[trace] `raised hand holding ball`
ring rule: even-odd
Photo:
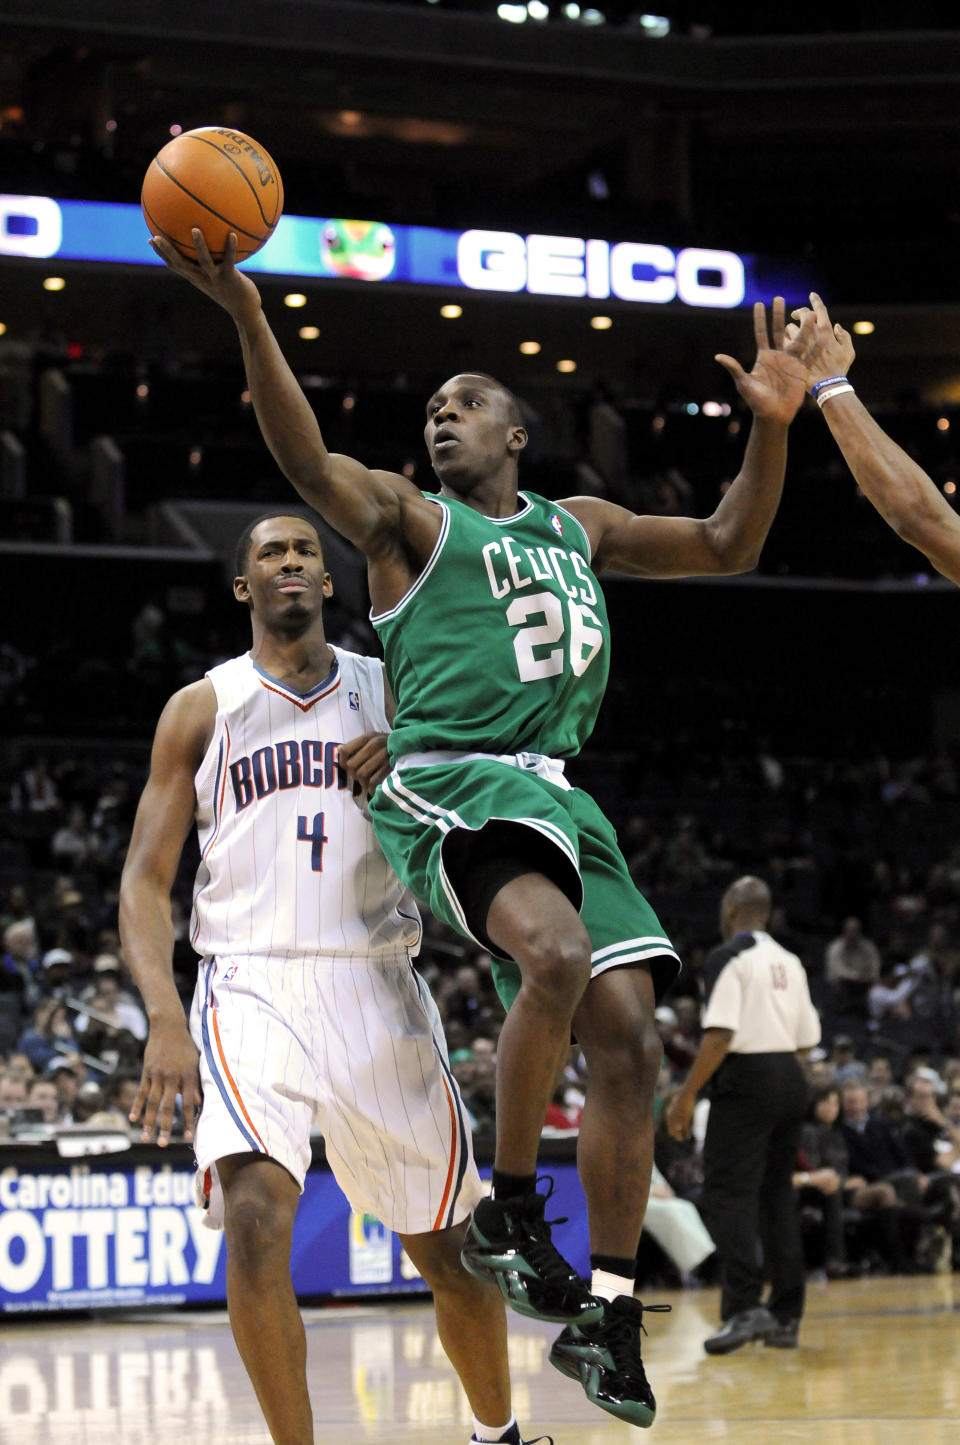
[[[234,232],[238,239],[236,259],[239,263],[260,249],[272,235],[283,209],[283,185],[277,166],[265,149],[245,134],[225,127],[204,127],[181,134],[164,146],[151,163],[144,178],[141,197],[142,209],[150,234],[166,237],[184,258],[196,262],[199,256],[191,230],[201,229],[214,262],[223,260],[228,233]]]

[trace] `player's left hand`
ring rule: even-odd
[[[379,732],[363,734],[340,744],[338,752],[338,761],[350,778],[359,783],[369,796],[391,770],[387,746],[387,734]]]
[[[754,303],[753,316],[757,353],[753,368],[748,374],[732,356],[720,354],[714,357],[731,375],[740,394],[756,417],[789,424],[804,400],[806,388],[806,371],[799,357],[785,347],[785,305],[783,297],[774,297],[771,310],[772,341],[768,330],[766,309],[763,303]],[[801,324],[798,335],[803,335],[805,327],[809,330],[814,323],[805,319]]]
[[[810,307],[799,307],[791,313],[793,320],[785,328],[786,350],[800,360],[805,369],[807,388],[819,381],[834,376],[846,376],[856,356],[851,336],[839,323],[833,324],[825,305],[817,293],[810,292]]]

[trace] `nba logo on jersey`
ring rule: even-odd
[[[557,513],[551,514],[549,519],[551,527],[557,534],[557,535],[562,537],[563,533],[561,519]]]
[[[349,706],[351,710],[360,711],[360,698],[358,692],[350,691],[349,690],[348,695]]]

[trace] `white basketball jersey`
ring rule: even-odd
[[[367,731],[387,731],[382,663],[335,647],[331,674],[304,696],[259,670],[248,653],[212,668],[206,675],[215,689],[218,707],[213,738],[195,777],[201,861],[195,884],[191,940],[199,955],[361,955],[418,948],[421,928],[415,903],[389,867],[377,843],[366,811],[354,798],[351,783],[337,763],[338,744]]]

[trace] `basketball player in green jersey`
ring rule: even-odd
[[[639,1352],[643,1306],[633,1298],[634,1266],[652,1166],[652,1102],[661,1049],[653,1021],[656,993],[674,976],[677,958],[655,915],[632,884],[609,823],[589,796],[566,783],[562,759],[578,752],[593,724],[607,677],[610,637],[597,575],[606,570],[652,578],[735,573],[753,568],[777,507],[784,477],[787,428],[804,396],[803,369],[784,346],[784,302],[774,300],[772,346],[763,306],[754,307],[757,358],[749,374],[731,357],[719,357],[755,416],[741,470],[710,519],[643,517],[597,497],[551,502],[518,490],[518,460],[527,440],[517,402],[503,386],[484,374],[459,374],[440,387],[427,404],[425,440],[441,494],[427,496],[405,478],[327,451],[314,416],[263,315],[258,288],[234,267],[234,243],[216,266],[197,231],[199,266],[187,262],[158,237],[151,243],[161,259],[228,310],[238,328],[252,398],[263,434],[278,464],[301,496],[366,555],[374,625],[379,629],[397,712],[390,745],[393,770],[370,803],[375,829],[386,856],[408,887],[436,913],[493,953],[507,1013],[498,1048],[496,1149],[492,1198],[477,1206],[463,1249],[466,1268],[495,1282],[519,1312],[566,1324],[550,1356],[603,1409],[638,1426],[651,1425],[656,1407]],[[592,1277],[589,1288],[555,1250],[535,1184],[541,1125],[573,1029],[588,1062],[589,1084],[577,1159],[589,1211]]]

